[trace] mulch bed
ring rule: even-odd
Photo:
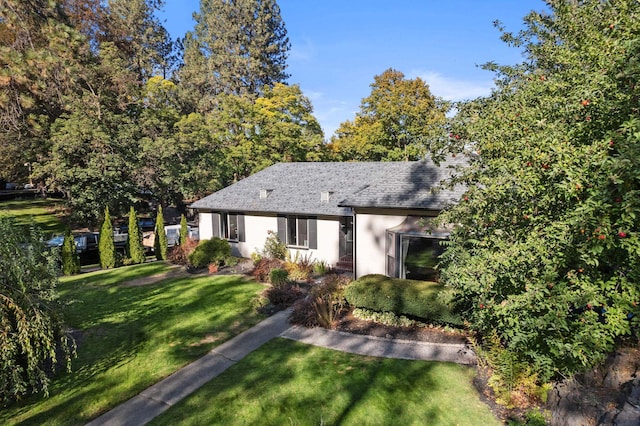
[[[357,334],[364,335],[405,340],[412,340],[437,343],[463,344],[468,343],[467,335],[461,332],[452,332],[440,327],[435,326],[431,327],[408,327],[390,326],[371,321],[359,319],[353,316],[351,309],[342,313],[336,324],[336,330]]]

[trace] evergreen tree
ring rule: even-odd
[[[80,272],[80,263],[79,258],[76,247],[75,240],[72,234],[70,229],[67,229],[64,236],[64,240],[63,244],[61,248],[62,268],[64,275],[72,275],[76,274]]]
[[[156,219],[155,230],[154,247],[155,255],[157,260],[167,260],[168,245],[166,233],[165,234],[164,221],[162,208],[159,204]]]
[[[116,254],[113,230],[111,219],[108,206],[105,209],[103,223],[100,230],[99,241],[99,250],[100,264],[102,269],[108,269],[116,267]]]
[[[179,243],[180,245],[184,245],[187,241],[188,237],[188,227],[187,220],[184,214],[182,214],[181,217],[180,226]]]
[[[133,263],[138,264],[144,263],[146,259],[144,247],[142,243],[142,236],[134,207],[132,206],[129,213],[128,230],[127,242],[126,244],[127,256]]]
[[[192,97],[192,101],[200,101],[200,111],[207,111],[215,104],[213,98],[222,93],[237,95],[247,94],[257,96],[264,86],[271,86],[275,83],[284,81],[289,77],[285,72],[287,55],[290,47],[285,26],[280,15],[280,10],[275,0],[201,0],[199,13],[194,14],[196,25],[193,33],[188,33],[185,39],[184,65],[180,71],[180,80]]]

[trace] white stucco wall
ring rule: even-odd
[[[385,274],[386,259],[385,246],[386,230],[399,225],[406,219],[406,215],[387,215],[379,214],[357,213],[355,223],[355,249],[356,253],[355,262],[355,278],[370,274]]]
[[[213,234],[212,221],[212,213],[207,213],[199,212],[199,220],[198,224],[199,228],[199,239],[204,240],[211,239]]]
[[[324,261],[331,265],[335,266],[339,259],[339,240],[340,224],[338,218],[317,218],[317,249],[291,249],[290,252],[293,259],[297,250],[301,255],[308,256],[317,261]],[[231,242],[233,255],[248,258],[252,253],[262,250],[269,231],[277,232],[277,216],[244,215],[245,237],[245,242]],[[199,212],[200,240],[209,239],[213,236],[212,214]]]
[[[323,261],[330,265],[335,266],[339,259],[339,243],[340,223],[338,218],[332,219],[321,219],[319,218],[317,222],[317,250],[310,250],[313,255],[313,259],[317,261]]]
[[[250,257],[252,253],[262,250],[269,231],[277,232],[277,216],[266,216],[244,215],[245,233],[245,242],[232,243],[232,247],[235,246],[238,252],[233,254],[241,257],[248,258]]]

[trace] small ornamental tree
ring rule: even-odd
[[[139,226],[135,209],[132,205],[129,212],[128,231],[126,249],[128,258],[135,264],[139,264],[144,263],[146,259],[144,247],[142,243],[142,237]]]
[[[167,258],[168,246],[167,237],[165,232],[163,215],[162,206],[159,204],[156,219],[155,231],[154,246],[155,255],[157,260],[166,260]]]
[[[56,291],[58,268],[56,255],[45,249],[42,236],[37,229],[21,227],[13,217],[0,216],[0,233],[2,240],[0,247],[0,358],[2,365],[0,369],[0,404],[5,404],[28,394],[41,392],[47,396],[51,370],[61,367],[71,368],[72,343],[65,331],[60,313],[61,306],[57,302],[58,295]]]
[[[116,267],[116,254],[113,231],[113,228],[108,207],[106,207],[105,210],[103,223],[100,230],[99,239],[99,250],[100,264],[102,269],[108,269]]]
[[[183,245],[187,242],[188,236],[188,227],[187,220],[184,214],[181,215],[180,228],[179,241],[179,245]]]
[[[76,247],[75,240],[69,228],[65,233],[64,240],[63,244],[61,248],[62,269],[63,275],[72,275],[80,273],[80,263],[79,258]]]

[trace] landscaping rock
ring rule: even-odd
[[[556,384],[550,393],[547,406],[552,415],[550,425],[575,426],[603,425],[620,426],[640,426],[640,348],[624,348],[609,356],[603,366],[565,381]]]

